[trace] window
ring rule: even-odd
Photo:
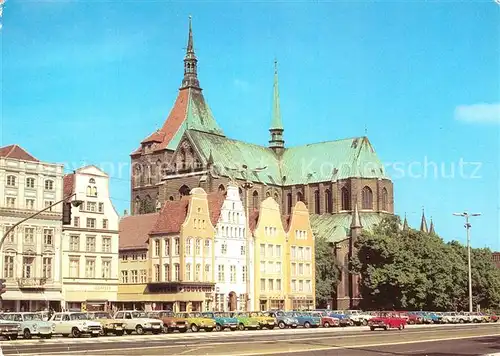
[[[137,284],[138,282],[138,271],[136,270],[131,270],[131,283]]]
[[[75,227],[79,227],[80,225],[80,218],[76,216],[75,216],[73,220],[73,226]]]
[[[236,283],[236,267],[235,265],[231,265],[230,268],[230,282],[232,283]]]
[[[4,261],[4,277],[7,278],[13,278],[14,276],[14,256],[6,255],[5,254]]]
[[[273,279],[269,279],[268,282],[268,289],[269,291],[273,291],[274,289],[274,281]]]
[[[258,209],[259,205],[259,196],[257,191],[254,191],[252,195],[252,201],[253,209]]]
[[[108,279],[111,278],[111,260],[102,260],[102,278]]]
[[[291,256],[292,258],[296,258],[296,246],[291,246]]]
[[[276,281],[275,286],[277,291],[281,291],[281,279],[276,279]]]
[[[298,285],[299,283],[299,292],[302,292],[303,290],[303,280],[299,280]]]
[[[362,209],[372,210],[373,208],[373,194],[371,189],[367,186],[365,186],[362,191]]]
[[[311,283],[310,279],[305,281],[306,287],[305,291],[308,292],[312,292]]]
[[[79,251],[80,247],[80,241],[79,236],[70,236],[70,245],[69,247],[70,251]]]
[[[155,264],[154,267],[154,271],[155,281],[158,282],[161,280],[160,273],[160,266],[159,264]]]
[[[246,283],[247,277],[247,275],[246,266],[242,266],[242,282],[245,283]]]
[[[95,237],[86,237],[86,251],[89,252],[95,252],[96,245],[96,241]]]
[[[85,267],[85,278],[95,278],[95,259],[92,258],[92,259],[87,258],[86,260]]]
[[[384,211],[388,211],[388,192],[386,188],[383,188],[382,191],[382,210]]]
[[[26,227],[24,233],[24,243],[27,244],[33,244],[34,242],[34,228],[30,228]]]
[[[169,256],[170,254],[170,239],[168,238],[166,238],[164,244],[164,252],[165,256]]]
[[[266,289],[266,280],[264,279],[260,279],[260,289],[261,291],[265,291]]]
[[[33,199],[26,199],[26,203],[25,208],[30,210],[34,210],[35,208],[35,200]]]
[[[296,284],[296,280],[292,280],[291,286],[292,290],[292,292],[296,292],[297,289]]]
[[[10,231],[6,238],[6,242],[9,243],[14,243],[15,237],[15,235],[16,229],[12,229],[14,230]],[[5,228],[4,233],[12,227],[11,225],[5,225]]]
[[[326,212],[328,213],[332,213],[333,209],[332,208],[332,196],[331,191],[327,189],[325,192],[325,204]]]
[[[87,218],[86,221],[86,227],[89,228],[95,228],[96,226],[96,219],[94,218]]]
[[[175,255],[179,255],[180,253],[180,245],[179,238],[175,238],[174,241],[174,253]]]
[[[29,178],[26,178],[26,188],[35,188],[35,178],[31,177],[27,177]]]
[[[261,273],[265,273],[266,271],[266,262],[264,261],[260,261],[260,271]]]
[[[240,247],[240,253],[243,257],[245,254],[245,247],[246,246],[242,245]]]
[[[80,267],[79,258],[70,258],[70,277],[73,278],[79,278],[79,273]]]
[[[207,239],[205,240],[204,255],[207,256],[211,255],[211,251],[210,247],[211,243],[210,240]]]
[[[175,264],[174,267],[174,281],[179,281],[180,277],[180,266],[179,264]]]
[[[96,212],[97,208],[96,203],[94,202],[88,202],[90,201],[86,202],[86,210],[90,212]]]
[[[221,254],[225,255],[227,252],[227,245],[224,241],[221,246]]]
[[[305,267],[305,273],[306,275],[310,275],[311,273],[311,266],[310,264],[306,264]]]
[[[156,257],[160,256],[160,241],[158,240],[154,240],[154,256]]]
[[[42,277],[47,279],[51,279],[52,277],[52,258],[48,257],[43,257],[42,262]]]
[[[45,190],[54,190],[54,182],[51,180],[46,180],[44,186]]]
[[[140,283],[146,283],[147,281],[147,271],[145,269],[141,269],[140,272]]]
[[[296,193],[296,198],[297,202],[302,201],[303,201],[303,196],[302,191],[301,193],[300,191]]]
[[[218,282],[220,283],[224,283],[225,281],[225,276],[224,265],[218,265]]]
[[[195,251],[195,255],[197,256],[201,255],[201,239],[196,239]]]
[[[311,254],[311,249],[310,247],[306,247],[305,250],[305,259],[309,261],[310,261],[312,257]]]
[[[44,207],[47,208],[52,205],[54,204],[54,202],[49,200],[46,200],[44,203]],[[52,208],[51,206],[48,210],[48,211],[52,211],[53,206]]]
[[[282,272],[281,263],[282,262],[276,262],[275,267],[275,271],[278,275],[279,274]]]
[[[103,219],[102,222],[102,228],[104,229],[108,229],[108,219]]]
[[[165,264],[164,267],[164,277],[165,281],[170,281],[171,279],[170,265],[169,264]]]
[[[98,204],[98,211],[99,213],[103,213],[104,211],[104,203],[100,202]]]
[[[351,206],[350,201],[351,203],[350,195],[348,189],[345,187],[344,186],[341,190],[341,202],[342,210],[351,210]]]
[[[12,175],[8,175],[7,177],[6,184],[7,186],[14,187],[16,186],[16,176]]]
[[[291,263],[291,274],[292,276],[296,276],[297,272],[297,268],[296,263]]]
[[[205,276],[204,277],[206,282],[210,281],[212,280],[211,275],[211,269],[210,265],[206,264],[208,265],[205,265],[205,269],[204,272]]]
[[[260,244],[260,255],[261,257],[265,257],[265,244]]]
[[[320,194],[319,190],[315,190],[314,195],[314,206],[315,214],[320,214]]]
[[[304,275],[304,265],[301,263],[299,263],[298,266],[298,273],[300,276]]]
[[[276,258],[281,258],[281,245],[276,245]]]
[[[186,268],[185,273],[186,281],[191,281],[192,273],[192,265],[189,263],[187,263],[185,267]]]
[[[111,252],[111,238],[109,237],[103,237],[102,240],[102,252]]]
[[[303,260],[304,256],[303,251],[304,250],[303,247],[298,247],[298,259]]]
[[[44,231],[44,245],[53,245],[53,230],[51,229],[46,229],[42,230]]]
[[[196,264],[195,269],[195,281],[201,281],[201,266],[200,264]]]
[[[16,206],[16,198],[14,197],[6,197],[6,207],[9,208],[15,208]]]
[[[186,241],[185,254],[187,255],[191,255],[192,251],[191,253],[192,238],[188,238]]]
[[[274,253],[274,246],[270,244],[269,246],[268,244],[268,257],[273,257]]]
[[[122,270],[121,273],[121,282],[125,284],[128,283],[128,271],[126,270]]]

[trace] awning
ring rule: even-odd
[[[34,291],[27,292],[23,291],[7,291],[2,295],[2,300],[26,300],[49,301],[62,301],[62,293],[59,291],[42,291],[38,292]]]

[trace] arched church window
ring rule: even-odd
[[[348,189],[346,187],[342,187],[341,192],[341,204],[342,210],[351,210],[351,206],[350,201],[351,203],[350,196]]]
[[[371,189],[367,186],[365,186],[362,190],[362,209],[368,210],[372,210],[373,208],[373,194]]]

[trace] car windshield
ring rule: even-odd
[[[208,312],[201,314],[204,316],[202,317],[210,318],[214,318],[215,316],[215,314],[213,313]]]
[[[237,313],[239,314],[234,314],[235,317],[248,317],[248,314],[246,313]]]
[[[132,318],[147,318],[147,314],[144,312],[132,312]]]
[[[249,314],[253,317],[258,317],[263,316],[265,315],[261,312],[252,312]]]
[[[285,312],[284,311],[283,316],[288,317],[294,317],[294,313],[292,312]]]
[[[220,317],[229,318],[231,317],[230,313],[224,312],[220,312],[222,313],[218,313],[217,316]]]
[[[73,320],[89,320],[89,317],[84,313],[73,313],[71,314],[70,315],[70,319]]]
[[[112,318],[110,314],[105,312],[96,312],[98,313],[89,314],[90,319],[110,319]]]
[[[24,320],[27,321],[42,321],[42,315],[34,313],[27,313],[29,314],[24,314]]]
[[[174,313],[170,311],[165,311],[158,313],[160,317],[174,317]]]
[[[192,318],[199,318],[204,316],[200,313],[198,312],[196,313],[188,313],[188,316]]]
[[[314,317],[321,317],[322,315],[321,313],[317,312],[312,312],[310,315]]]

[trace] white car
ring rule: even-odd
[[[444,323],[451,324],[459,323],[459,318],[458,313],[454,312],[446,312],[442,313],[438,313],[442,318],[442,320]]]
[[[70,335],[75,338],[79,337],[83,334],[87,334],[93,337],[98,337],[101,331],[102,326],[101,323],[92,320],[91,321],[86,313],[78,312],[61,312],[53,314],[51,320],[55,325],[54,330],[54,334],[61,334],[66,337]]]
[[[154,334],[158,334],[162,332],[163,323],[161,320],[149,318],[145,312],[141,311],[119,311],[114,314],[114,319],[122,321],[125,323],[125,330],[127,334],[131,334],[135,331],[137,334],[141,335],[147,332],[151,332]]]
[[[373,316],[363,312],[359,310],[348,310],[344,313],[357,325],[368,325],[368,320],[372,318],[373,318]]]

